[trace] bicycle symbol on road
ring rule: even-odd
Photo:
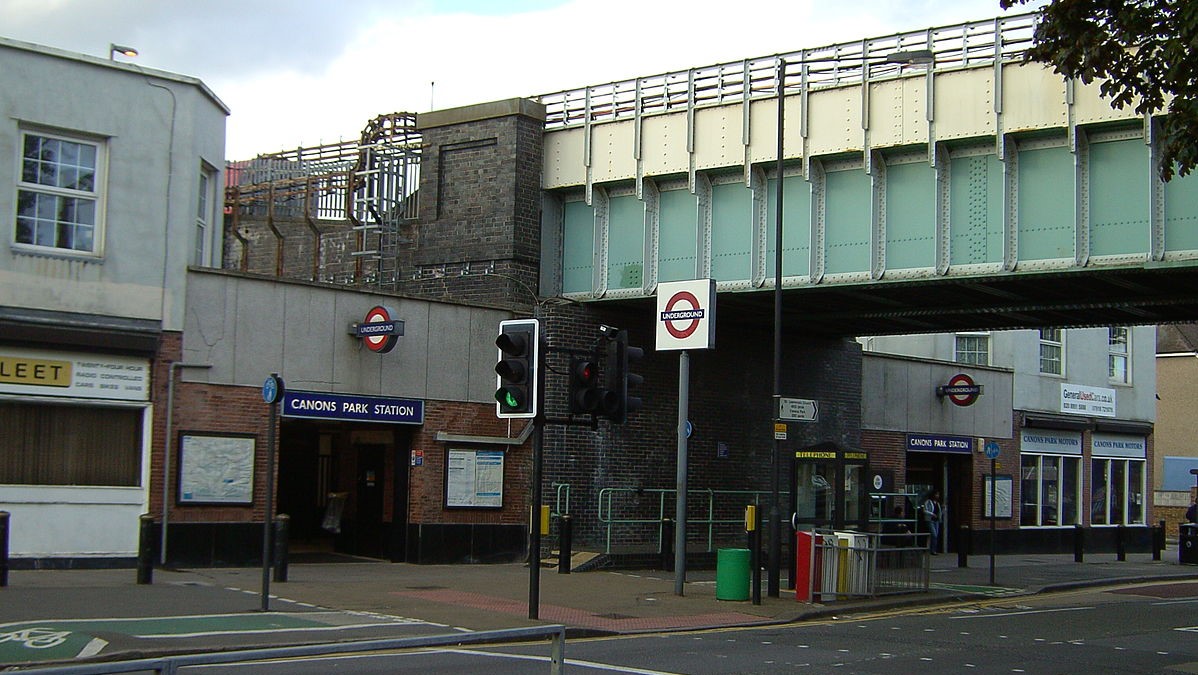
[[[46,649],[56,647],[65,643],[72,631],[58,631],[48,628],[28,628],[9,632],[0,632],[0,643],[9,642],[21,643],[24,647],[34,649]]]

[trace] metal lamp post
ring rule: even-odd
[[[787,60],[779,58],[777,70],[777,148],[776,167],[777,181],[774,236],[775,247],[773,364],[772,419],[778,420],[778,405],[781,394],[782,332],[782,288],[784,183],[785,97]],[[771,460],[771,499],[768,530],[769,546],[767,562],[768,572],[768,597],[780,597],[781,521],[780,483],[781,479],[781,440],[775,432]],[[877,59],[862,56],[862,63],[867,64],[872,62],[901,65],[929,65],[934,63],[934,54],[930,49],[897,51]],[[850,59],[833,58],[803,59],[802,63],[836,62]]]

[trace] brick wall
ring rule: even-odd
[[[419,223],[414,228],[412,246],[401,249],[398,260],[401,272],[399,288],[404,293],[433,299],[452,298],[456,300],[529,309],[533,303],[539,275],[541,202],[540,175],[543,123],[539,120],[519,114],[421,127],[423,145]]]
[[[269,407],[263,402],[260,388],[252,387],[217,385],[177,381],[175,389],[175,406],[172,423],[175,429],[171,442],[171,485],[172,503],[170,518],[171,523],[200,522],[262,522],[265,509],[263,480],[266,475],[269,422]],[[251,435],[255,442],[254,479],[254,502],[251,506],[177,505],[179,458],[179,434],[188,432],[236,435]],[[161,492],[159,487],[155,503],[160,509]]]
[[[502,446],[436,441],[435,436],[438,431],[464,435],[509,437],[507,420],[496,419],[494,405],[430,401],[426,403],[425,424],[417,430],[412,439],[412,450],[423,450],[423,465],[409,468],[408,520],[412,524],[444,523],[495,524],[524,524],[529,502],[528,488],[531,473],[531,443],[506,448],[504,463],[504,497],[502,509],[445,509],[444,502],[445,461],[448,449],[498,449]],[[517,436],[527,422],[514,419],[510,436]]]
[[[586,350],[597,336],[600,323],[629,329],[631,344],[645,348],[646,356],[633,370],[646,378],[637,391],[645,406],[624,425],[614,426],[602,420],[598,428],[549,426],[546,431],[545,495],[552,500],[554,483],[569,483],[576,547],[591,549],[604,547],[608,529],[599,519],[600,491],[606,488],[620,488],[612,503],[620,518],[656,519],[661,513],[660,490],[673,490],[676,486],[678,379],[678,352],[655,352],[650,309],[613,310],[591,307],[562,306],[546,309],[546,323],[552,346]],[[770,490],[773,449],[772,402],[772,359],[760,355],[772,353],[773,335],[771,326],[745,326],[734,312],[719,312],[716,330],[717,350],[690,352],[689,417],[695,429],[688,443],[688,490]],[[827,440],[846,447],[859,447],[861,351],[854,341],[791,337],[785,341],[783,365],[783,395],[820,400],[820,419],[816,424],[791,423],[789,440],[781,444],[781,490],[788,496],[793,450]],[[737,521],[717,527],[724,541],[743,542],[743,528],[738,524],[750,495],[717,496],[716,518]],[[657,550],[658,532],[653,525],[639,524],[614,529],[612,539],[618,549]],[[559,355],[548,390],[558,394],[546,404],[551,413],[565,415],[566,357]],[[688,501],[688,517],[692,522],[708,516],[707,501],[693,494]],[[688,527],[688,540],[692,549],[706,544],[706,527]],[[674,518],[673,496],[666,497],[665,514]],[[721,444],[727,448],[727,457],[720,457]]]

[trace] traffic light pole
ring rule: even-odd
[[[533,463],[530,517],[529,560],[529,618],[535,620],[539,618],[540,555],[541,543],[541,518],[543,450],[543,416],[539,415],[533,419],[534,428],[532,442]]]
[[[533,457],[530,519],[529,560],[530,573],[529,586],[529,618],[535,620],[539,618],[539,592],[540,580],[541,520],[543,457],[543,433],[545,421],[545,389],[542,382],[536,385],[536,406],[537,414],[532,420],[534,427],[532,439],[532,453]],[[542,349],[543,344],[537,344],[537,377],[544,377],[546,361],[546,349]]]

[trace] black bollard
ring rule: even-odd
[[[957,564],[959,568],[968,568],[968,557],[972,551],[972,533],[969,525],[961,525],[960,532],[957,541],[957,548],[958,560]]]
[[[1160,561],[1162,558],[1162,553],[1165,548],[1165,531],[1166,525],[1164,520],[1160,520],[1158,526],[1153,528],[1153,561]]]
[[[1084,527],[1080,524],[1075,524],[1074,529],[1074,538],[1073,542],[1074,548],[1074,559],[1075,563],[1082,563],[1084,558]]]
[[[154,527],[153,517],[148,514],[141,514],[139,521],[139,536],[136,579],[136,584],[152,584],[153,579],[154,547],[153,543]]]
[[[673,551],[674,531],[674,524],[671,519],[667,518],[661,521],[660,565],[662,570],[669,571],[673,571],[674,555]]]
[[[9,548],[8,544],[9,540],[9,524],[10,514],[5,511],[0,511],[0,587],[8,586],[9,554],[8,556]]]
[[[1122,523],[1116,527],[1116,551],[1117,561],[1126,561],[1126,547],[1125,536],[1126,528]]]
[[[571,573],[572,546],[572,517],[567,514],[560,517],[559,524],[559,574],[567,574]]]
[[[274,564],[273,573],[273,580],[277,582],[286,582],[288,578],[289,523],[291,518],[286,514],[277,514],[274,524],[274,537],[273,560]]]

